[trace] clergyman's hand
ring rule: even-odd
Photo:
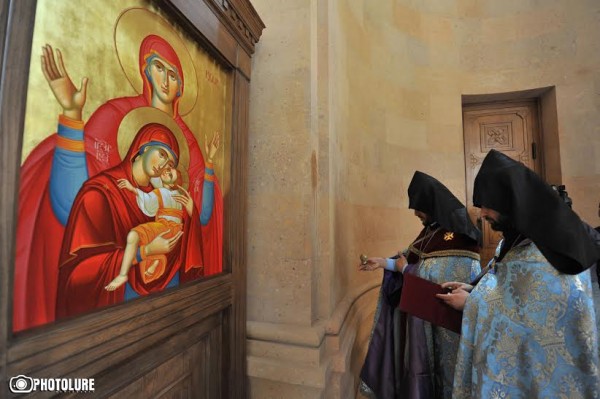
[[[452,291],[452,292],[444,294],[436,294],[436,297],[444,301],[446,304],[455,309],[461,311],[463,310],[467,299],[470,294],[466,291],[460,288]]]
[[[385,267],[386,263],[385,259],[381,258],[373,257],[372,258],[368,258],[364,263],[359,264],[359,270],[362,271],[373,271]]]
[[[48,43],[42,49],[41,63],[42,71],[55,97],[60,105],[63,109],[63,114],[67,117],[76,120],[82,120],[82,112],[86,99],[86,95],[88,78],[84,77],[81,82],[81,87],[77,89],[70,78],[64,65],[61,51],[56,48],[56,57],[59,62],[56,62],[53,49]]]
[[[451,291],[458,289],[460,289],[464,290],[468,292],[471,292],[473,288],[474,287],[469,284],[460,282],[452,281],[454,282],[448,282],[440,284],[442,288],[447,289]]]
[[[404,254],[400,253],[397,259],[395,261],[395,266],[397,271],[399,271],[404,272],[404,268],[408,265],[408,262]]]

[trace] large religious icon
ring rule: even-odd
[[[149,3],[139,0],[130,0],[125,8],[122,2],[38,2],[27,106],[20,183],[13,299],[13,332],[20,331],[153,293],[223,271],[223,193],[228,183],[227,161],[230,153],[226,134],[231,124],[231,81],[229,72],[183,34]],[[90,26],[77,37],[65,27],[56,34],[55,22],[76,15],[80,24]]]

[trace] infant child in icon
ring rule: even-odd
[[[155,216],[155,221],[138,225],[129,232],[119,275],[112,280],[105,288],[108,291],[113,291],[124,284],[128,279],[128,273],[135,260],[140,265],[144,282],[148,283],[158,278],[164,273],[166,266],[166,255],[147,255],[146,245],[153,241],[156,237],[161,236],[174,245],[183,233],[183,211],[184,207],[191,218],[194,204],[191,195],[181,186],[182,182],[181,172],[175,168],[165,168],[160,176],[160,183],[153,179],[151,181],[155,188],[152,192],[146,193],[135,187],[127,179],[118,179],[118,187],[135,193],[137,203],[141,211],[148,216]]]

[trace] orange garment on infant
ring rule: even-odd
[[[179,210],[161,208],[156,215],[156,221],[145,223],[137,226],[132,229],[138,234],[140,240],[139,243],[140,247],[149,243],[160,234],[170,231],[162,237],[166,239],[171,238],[183,229],[183,224],[160,217],[164,215],[176,217],[182,220],[183,216],[183,212]],[[162,276],[166,268],[166,255],[155,255],[147,257],[139,263],[140,273],[144,283],[148,283]],[[146,274],[146,272],[155,259],[160,261],[152,274]]]

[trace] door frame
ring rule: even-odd
[[[462,118],[463,112],[466,107],[483,107],[496,104],[511,103],[526,100],[532,101],[537,101],[538,107],[538,128],[540,144],[539,148],[542,155],[541,162],[541,171],[540,176],[550,184],[559,185],[563,183],[562,175],[557,107],[556,90],[555,85],[531,89],[518,91],[483,94],[465,94],[461,95],[461,118],[464,141],[464,122]],[[465,154],[465,169],[466,167],[467,157]]]
[[[463,147],[465,158],[465,170],[466,172],[468,156],[466,145],[465,128],[464,115],[465,111],[484,111],[493,107],[496,108],[504,108],[514,106],[534,105],[537,115],[535,123],[532,127],[534,129],[533,133],[534,141],[537,145],[537,159],[535,172],[545,180],[545,173],[544,141],[543,128],[541,121],[541,108],[539,98],[533,98],[526,100],[521,99],[517,100],[505,100],[494,102],[489,102],[470,104],[463,104],[462,109],[463,141]]]
[[[465,111],[473,111],[504,107],[535,104],[537,112],[537,120],[533,126],[533,139],[537,144],[537,154],[536,171],[544,180],[551,184],[562,184],[562,177],[560,163],[560,155],[558,135],[558,119],[556,107],[556,91],[554,87],[547,87],[538,89],[507,93],[476,95],[462,95],[461,117],[463,134],[463,144],[465,171],[465,195],[467,208],[472,205],[472,200],[469,196],[468,168],[470,168],[469,151],[467,151],[467,142],[464,117]],[[477,220],[472,221],[478,226]]]

